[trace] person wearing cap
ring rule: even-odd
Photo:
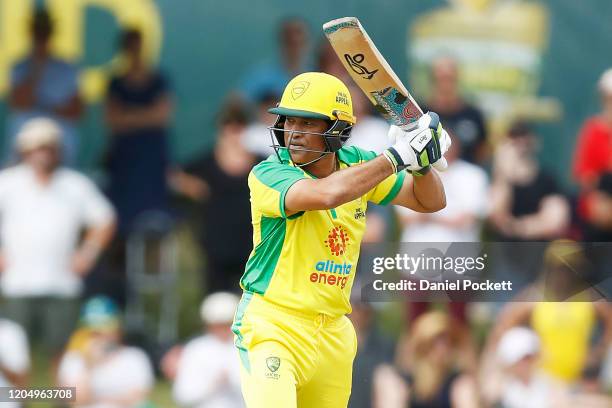
[[[62,159],[65,164],[72,166],[76,164],[79,145],[77,127],[77,121],[83,112],[83,104],[78,92],[78,71],[76,66],[53,55],[50,49],[50,43],[54,30],[54,21],[46,9],[38,7],[33,14],[30,25],[30,33],[32,40],[32,49],[30,54],[12,68],[8,101],[10,108],[7,119],[7,142],[6,151],[10,154],[9,159],[15,159],[14,148],[15,137],[24,123],[31,119],[42,115],[54,118],[62,130],[64,137],[64,142],[62,146]]]
[[[505,331],[496,348],[483,354],[480,376],[483,401],[489,406],[499,406],[505,408],[543,408],[560,406],[559,403],[564,396],[564,387],[542,372],[538,366],[541,347],[540,340],[536,333],[527,327],[518,326]]]
[[[0,171],[0,215],[2,222],[0,233],[0,290],[4,298],[7,316],[22,325],[30,335],[37,328],[44,334],[41,338],[49,355],[54,355],[60,351],[77,318],[79,297],[82,291],[82,282],[112,237],[114,228],[114,212],[109,203],[90,180],[78,172],[60,166],[62,136],[61,129],[54,120],[46,118],[37,118],[29,121],[21,128],[16,141],[21,160],[18,165]],[[79,234],[85,230],[82,240]]]
[[[202,303],[200,310],[200,314],[206,333],[188,342],[182,350],[173,387],[173,395],[175,400],[180,407],[201,408],[239,408],[244,406],[240,390],[240,372],[239,363],[235,356],[235,350],[232,339],[231,325],[239,299],[237,295],[227,292],[216,292],[206,297]]]
[[[346,315],[352,311],[349,300],[366,223],[368,202],[399,205],[423,212],[433,212],[444,208],[446,202],[443,186],[433,166],[442,168],[446,162],[443,156],[450,145],[450,139],[434,113],[424,114],[408,132],[393,125],[388,132],[393,144],[380,155],[353,146],[344,147],[355,121],[350,92],[342,81],[326,73],[310,72],[298,75],[288,83],[277,107],[269,111],[279,116],[270,131],[276,153],[254,167],[249,176],[254,245],[240,282],[243,294],[233,325],[237,350],[240,358],[242,390],[248,407],[346,407],[350,394],[353,361],[357,347],[355,331]]]
[[[155,381],[153,369],[145,352],[139,348],[122,344],[122,325],[120,312],[116,303],[106,296],[95,296],[85,303],[81,312],[78,329],[73,335],[59,366],[57,377],[59,387],[76,387],[75,407],[93,407],[116,408],[144,407]]]

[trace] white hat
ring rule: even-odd
[[[603,73],[598,83],[598,87],[601,93],[612,94],[612,68],[610,68]]]
[[[540,342],[538,336],[530,329],[523,327],[515,327],[505,332],[500,341],[497,348],[497,354],[499,358],[506,366],[510,366],[518,362],[527,356],[536,354],[540,348]]]
[[[206,297],[202,303],[200,309],[200,316],[204,323],[211,324],[216,324],[231,323],[233,320],[235,312],[239,302],[239,298],[237,295],[227,292],[217,292]]]
[[[54,145],[56,146],[60,144],[61,140],[61,130],[58,124],[53,120],[43,117],[28,120],[21,128],[16,138],[16,143],[17,149],[21,152],[26,152],[43,146]]]

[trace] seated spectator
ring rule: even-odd
[[[510,130],[507,141],[500,145],[495,152],[493,164],[493,177],[491,189],[489,221],[498,240],[505,241],[547,241],[563,236],[567,231],[570,216],[569,205],[552,175],[540,168],[536,155],[537,139],[531,128],[526,123],[516,123]]]
[[[373,390],[373,378],[375,370],[379,367],[385,364],[391,364],[393,359],[394,346],[393,342],[379,331],[376,326],[375,312],[370,304],[354,299],[351,301],[352,307],[352,312],[349,317],[354,325],[357,336],[358,346],[357,353],[354,361],[352,389],[349,404],[349,408],[368,408],[372,406],[373,400],[372,392]]]
[[[0,318],[0,387],[26,387],[30,368],[30,357],[28,341],[26,333],[18,324],[6,319]],[[2,402],[2,407],[9,408],[18,408],[22,405],[15,402]]]
[[[218,292],[210,295],[203,301],[200,312],[206,333],[188,342],[181,352],[173,388],[174,399],[181,407],[222,408],[239,408],[244,406],[240,388],[240,364],[236,349],[233,343],[233,335],[231,329],[234,314],[239,302],[239,297],[233,294],[225,292]]]
[[[16,143],[22,160],[22,164],[0,171],[0,215],[2,222],[0,252],[0,287],[5,300],[5,308],[7,316],[25,328],[31,339],[34,332],[45,333],[40,338],[44,344],[47,355],[54,356],[60,352],[77,319],[79,297],[82,292],[82,282],[112,238],[114,230],[114,212],[109,203],[90,180],[75,171],[60,166],[62,130],[53,120],[39,117],[26,123],[18,134]],[[84,238],[80,240],[80,234],[84,228]]]
[[[172,113],[169,85],[163,74],[147,65],[142,54],[142,33],[133,29],[127,29],[121,34],[121,50],[126,59],[127,65],[125,72],[110,81],[106,103],[106,118],[111,134],[106,160],[109,179],[108,196],[117,209],[119,224],[119,237],[126,237],[138,216],[148,210],[167,210],[167,195],[166,174],[169,164],[169,155],[167,135]]]
[[[397,357],[400,361],[400,372],[405,379],[408,392],[407,399],[401,406],[408,406],[412,408],[431,407],[454,407],[459,408],[478,407],[479,395],[474,377],[461,368],[460,357],[461,348],[454,332],[451,328],[451,321],[448,316],[440,312],[429,312],[420,316],[415,322],[409,334],[406,338],[400,353]],[[383,383],[380,377],[375,377],[375,394],[380,395],[396,393],[397,389],[388,387],[396,382]]]
[[[461,159],[474,164],[482,165],[487,160],[487,138],[484,117],[478,108],[468,103],[461,94],[459,84],[459,72],[456,61],[448,57],[441,57],[433,61],[431,69],[432,92],[424,107],[424,111],[432,111],[438,113],[442,122],[454,141],[458,139],[462,143]]]
[[[579,134],[574,159],[574,177],[580,186],[579,215],[584,224],[583,229],[583,240],[596,242],[611,241],[612,235],[609,218],[609,210],[607,216],[602,211],[605,207],[605,201],[598,192],[606,189],[610,195],[610,182],[600,180],[607,174],[612,173],[612,69],[608,69],[602,76],[598,85],[601,97],[602,110],[599,114],[588,119],[584,124]],[[604,186],[608,186],[607,190]]]
[[[58,374],[58,386],[77,387],[75,407],[133,408],[145,403],[154,385],[154,373],[148,358],[142,349],[123,345],[121,339],[121,320],[118,306],[107,297],[99,296],[87,301],[83,308],[79,324],[80,328],[73,336],[67,350],[60,363]]]
[[[12,68],[10,88],[8,97],[9,111],[7,119],[7,142],[6,151],[15,160],[14,151],[15,137],[26,122],[35,117],[46,116],[54,119],[62,131],[64,142],[62,146],[62,159],[65,165],[76,166],[79,144],[77,129],[77,121],[81,115],[83,106],[78,90],[78,72],[76,66],[52,55],[50,48],[50,41],[54,31],[54,24],[47,10],[40,8],[34,12],[30,27],[30,33],[32,40],[32,49],[29,55]]]
[[[309,71],[311,63],[309,59],[309,32],[307,24],[302,18],[292,17],[283,20],[280,24],[277,34],[277,39],[279,47],[279,54],[274,59],[261,62],[254,66],[248,68],[247,74],[241,80],[241,91],[249,102],[255,101],[267,94],[281,95],[286,85],[292,77],[302,72]]]
[[[177,170],[173,174],[171,183],[176,190],[199,202],[200,207],[199,212],[203,218],[198,230],[201,248],[206,257],[205,285],[208,292],[223,291],[239,291],[239,280],[243,273],[247,259],[252,248],[249,191],[247,180],[250,170],[261,159],[245,149],[241,142],[247,123],[246,111],[240,99],[230,99],[222,108],[218,120],[217,142],[213,150],[196,159],[185,167],[185,171]]]

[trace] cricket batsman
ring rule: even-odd
[[[248,408],[333,408],[346,407],[350,396],[353,360],[358,346],[355,331],[346,315],[352,311],[349,300],[366,223],[367,202],[399,205],[421,212],[435,212],[445,207],[445,194],[440,179],[431,166],[443,157],[451,142],[434,112],[423,115],[414,130],[407,132],[393,125],[388,133],[394,145],[380,155],[354,147],[343,147],[355,122],[350,94],[346,86],[334,76],[317,72],[309,72],[297,76],[288,83],[278,106],[268,111],[279,116],[270,131],[276,153],[254,167],[249,176],[254,245],[240,283],[244,291],[232,327],[241,363],[242,392]]]

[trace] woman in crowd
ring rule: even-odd
[[[398,363],[400,374],[404,380],[406,398],[397,406],[415,408],[435,407],[440,408],[464,408],[479,407],[478,391],[475,378],[462,367],[466,364],[461,360],[461,352],[462,348],[459,340],[452,329],[452,322],[447,314],[437,311],[433,311],[421,315],[415,322],[409,335],[404,337],[403,343],[399,347]],[[383,401],[387,396],[392,396],[398,404],[396,396],[401,395],[396,386],[399,382],[392,376],[387,368],[375,375],[375,406],[380,407],[391,408],[390,404]]]

